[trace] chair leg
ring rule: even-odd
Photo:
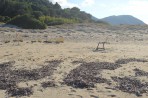
[[[96,49],[97,51],[99,48],[99,42]]]
[[[105,46],[104,48],[105,44],[104,42],[103,44],[103,48],[105,51]]]

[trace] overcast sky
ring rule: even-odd
[[[65,8],[70,7],[70,8],[75,6],[81,9],[81,10],[91,14],[96,17],[98,18],[102,18],[113,15],[131,15],[143,21],[148,24],[148,0],[49,0],[53,2],[53,3],[57,2],[63,7],[61,8]]]

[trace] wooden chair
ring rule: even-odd
[[[96,49],[97,50],[102,49],[100,50],[105,50],[105,44],[108,42],[99,42]],[[102,48],[99,47],[100,44],[102,44]]]

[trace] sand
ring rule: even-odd
[[[19,87],[28,87],[37,84],[37,86],[34,86],[33,89],[34,93],[30,96],[23,96],[18,98],[113,98],[111,97],[118,98],[137,98],[138,96],[118,90],[109,89],[105,88],[110,86],[104,83],[99,83],[95,84],[95,88],[86,89],[88,88],[81,89],[79,88],[74,88],[63,83],[63,79],[68,75],[70,71],[76,68],[82,64],[72,64],[73,61],[98,62],[110,62],[112,63],[119,59],[134,58],[143,59],[148,60],[148,30],[147,26],[122,26],[118,27],[114,26],[105,26],[94,24],[77,24],[75,25],[67,25],[51,27],[45,30],[26,30],[18,28],[0,27],[0,63],[11,61],[15,61],[15,64],[13,65],[13,69],[34,69],[39,68],[45,65],[45,61],[57,60],[61,60],[63,61],[56,69],[53,74],[50,78],[45,78],[37,80],[33,80],[19,83]],[[122,64],[122,67],[114,70],[103,70],[101,73],[102,77],[111,80],[111,77],[115,76],[122,77],[128,76],[133,78],[135,74],[133,69],[137,68],[142,70],[148,72],[148,62],[131,62],[127,64]],[[55,43],[42,43],[46,40],[45,35],[47,35],[49,39],[55,39],[61,36],[65,37],[64,43],[57,44]],[[50,80],[55,81],[56,87],[52,87],[42,88],[41,83]],[[107,44],[105,44],[105,50],[99,51],[95,51],[98,42],[102,42],[107,40]],[[19,43],[13,41],[15,38],[16,33],[19,33],[20,38],[24,41]],[[147,76],[138,77],[139,80],[146,82],[148,82]],[[0,90],[1,98],[5,98],[6,95],[4,90]],[[144,93],[140,98],[148,98],[148,93]],[[32,40],[38,40],[39,38],[42,42],[31,43]],[[10,43],[5,43],[4,44],[5,40],[10,40]],[[112,80],[113,85],[111,87],[117,84]],[[25,84],[28,83],[28,85]]]

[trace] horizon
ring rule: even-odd
[[[116,15],[114,16],[123,15],[130,15],[141,20],[145,23],[148,24],[148,17],[147,19],[148,13],[143,12],[145,11],[143,10],[148,9],[148,0],[110,0],[112,1],[106,0],[101,1],[99,0],[48,0],[54,3],[58,2],[61,6],[63,8],[68,8],[77,7],[82,11],[84,11],[99,19],[104,18],[106,17]]]

